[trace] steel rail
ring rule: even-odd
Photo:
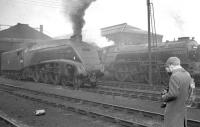
[[[6,125],[7,123],[9,127],[32,127],[30,126],[26,125],[18,121],[13,119],[14,118],[7,117],[9,116],[2,111],[0,111],[0,119],[4,121],[5,123],[6,121]]]
[[[105,90],[108,89],[104,93],[114,95],[122,96],[127,97],[139,98],[144,99],[155,101],[159,101],[161,100],[160,95],[161,92],[160,91],[165,87],[158,87],[156,91],[156,88],[150,88],[152,87],[147,85],[141,84],[136,84],[138,85],[130,84],[127,82],[122,83],[118,83],[113,81],[108,81],[110,82],[99,82],[98,85],[99,91],[99,93],[103,93],[101,90]],[[195,100],[194,105],[195,108],[199,108],[200,106],[200,89],[198,88],[196,88],[195,91]],[[135,96],[135,93],[140,94],[140,95]],[[127,93],[125,94],[123,96],[123,93]],[[110,92],[107,91],[109,90]],[[139,96],[142,95],[144,96]]]
[[[133,98],[145,99],[146,100],[159,101],[160,103],[161,99],[160,96],[160,92],[154,91],[143,90],[135,89],[125,89],[113,87],[105,86],[98,86],[98,88],[96,89],[86,89],[84,88],[81,90],[95,93],[110,95],[117,96],[119,96]]]

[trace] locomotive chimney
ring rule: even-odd
[[[63,0],[65,1],[64,5],[66,17],[70,20],[72,24],[73,34],[71,37],[72,40],[79,41],[79,43],[82,39],[82,29],[85,23],[85,22],[84,18],[86,9],[89,7],[92,2],[97,1],[95,0]]]
[[[69,38],[72,40],[76,42],[81,42],[82,40],[82,35],[80,34],[76,34],[78,35],[73,35]]]
[[[43,25],[40,25],[40,32],[43,33]]]

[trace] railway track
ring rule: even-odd
[[[168,86],[166,85],[167,86],[161,85],[152,85],[152,86],[148,84],[137,83],[127,82],[110,81],[100,81],[99,80],[98,85],[103,86],[108,86],[117,88],[128,89],[136,89],[141,90],[154,91],[159,92]],[[200,95],[200,89],[197,85],[196,90],[196,94],[199,95]]]
[[[128,82],[124,82],[106,81],[100,81],[102,82],[98,82],[97,88],[93,88],[93,89],[85,87],[83,88],[79,88],[83,91],[85,91],[89,92],[102,94],[107,95],[118,96],[130,98],[137,99],[154,101],[159,102],[161,101],[161,97],[160,92],[164,87],[165,86],[150,86],[146,84],[135,84]],[[193,106],[195,108],[200,108],[200,98],[198,95],[195,100],[195,102]],[[74,88],[67,86],[63,86],[65,87],[72,90]],[[200,96],[200,91],[198,93]]]
[[[14,125],[5,119],[1,117],[0,118],[0,126],[3,127],[18,127]]]
[[[157,115],[155,119],[153,115],[152,117],[150,112],[141,111],[137,109],[130,109],[126,107],[122,107],[120,106],[103,103],[97,102],[93,102],[88,100],[84,100],[77,98],[73,98],[64,96],[54,95],[56,94],[43,93],[36,91],[34,91],[17,87],[13,86],[9,86],[5,85],[3,87],[1,83],[0,89],[8,92],[17,96],[18,96],[33,100],[48,104],[65,109],[79,113],[85,115],[108,121],[124,126],[130,126],[145,127],[154,126],[158,125],[158,127],[161,126],[162,116],[158,117]]]
[[[12,119],[7,116],[4,112],[0,111],[0,126],[3,127],[30,127],[30,126],[22,124],[22,123],[17,122],[17,121]]]
[[[163,85],[152,85],[141,83],[126,82],[114,81],[100,81],[99,80],[98,85],[104,86],[108,86],[121,88],[134,89],[147,90],[156,91],[160,91],[166,87]]]
[[[161,101],[160,94],[160,92],[156,91],[141,90],[137,89],[128,89],[122,88],[124,89],[120,88],[107,86],[98,86],[98,88],[94,89],[87,89],[83,88],[82,90],[84,91],[96,93],[108,95],[119,96],[131,98],[138,99],[146,100],[157,101]]]
[[[131,89],[115,87],[103,85],[99,85],[95,88],[88,88],[86,87],[80,88],[80,90],[88,92],[101,94],[106,95],[118,96],[130,98],[137,99],[147,100],[156,101],[160,102],[161,100],[160,95],[161,97],[160,92],[156,91],[143,90],[137,89]],[[72,90],[74,89],[71,87],[66,86],[62,88],[66,88]]]
[[[151,86],[143,84],[133,84],[126,82],[120,82],[120,83],[112,81],[108,81],[110,82],[99,82],[98,85],[98,89],[94,90],[89,89],[89,90],[86,91],[101,93],[99,94],[105,94],[109,95],[120,96],[132,98],[138,98],[143,100],[160,101],[161,101],[161,96],[160,94],[162,89],[164,89],[164,86]],[[195,97],[196,95],[195,101],[193,105],[194,108],[200,108],[200,89],[198,88],[196,88],[195,91]]]
[[[19,87],[8,84],[0,84],[0,89],[8,92],[17,96],[18,96],[29,99],[52,105],[58,107],[68,110],[99,119],[101,119],[115,123],[121,125],[119,126],[124,126],[151,127],[160,127],[162,124],[163,119],[163,115],[161,114],[156,113],[152,112],[144,111],[137,109],[115,105],[95,101],[85,100],[78,98],[67,97],[49,93],[41,92],[23,88],[19,88]],[[190,120],[188,121],[189,127],[199,127],[200,123],[199,121]]]
[[[98,86],[96,88],[92,88],[91,90],[90,86],[88,89],[87,87],[81,88],[79,88],[83,91],[94,93],[97,93],[105,95],[119,96],[127,98],[136,99],[138,99],[150,101],[159,102],[161,101],[161,97],[160,92],[164,87],[165,86],[150,86],[146,84],[135,84],[128,82],[124,82],[106,81],[100,81],[102,82],[98,82]],[[197,90],[196,92],[197,94],[195,100],[190,106],[190,108],[195,108],[199,109],[200,107],[200,90]],[[65,88],[73,90],[73,87],[67,86],[63,86],[63,88]]]

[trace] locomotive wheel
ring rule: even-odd
[[[133,82],[139,82],[140,80],[140,75],[139,71],[136,66],[137,65],[132,65],[130,66],[129,66],[128,70],[130,71],[129,76],[129,80]]]
[[[40,75],[38,71],[36,69],[33,73],[33,77],[32,78],[34,82],[39,82],[40,80]]]
[[[69,82],[67,79],[67,77],[63,76],[61,79],[61,84],[62,86],[66,86]]]
[[[27,68],[23,70],[22,75],[22,79],[26,79],[29,78],[30,69],[28,68]]]
[[[16,74],[16,79],[19,80],[23,79],[22,78],[21,74],[19,73]]]
[[[115,79],[119,81],[125,81],[129,76],[128,71],[128,67],[124,65],[120,65],[122,66],[118,66],[118,69],[117,67],[115,73],[114,76],[115,74]]]
[[[41,72],[40,75],[41,81],[44,83],[48,83],[48,74],[44,72]]]
[[[149,77],[148,73],[145,73],[144,75],[144,79],[145,83],[149,83]]]
[[[135,82],[140,82],[140,75],[138,74],[132,74],[134,73],[131,74],[130,72],[129,77],[130,81]]]
[[[82,84],[82,80],[80,78],[76,77],[74,79],[73,85],[74,89],[79,89]]]
[[[49,79],[52,84],[57,85],[60,83],[60,78],[59,74],[51,73],[49,75]]]
[[[95,88],[97,86],[97,82],[92,82],[91,85],[92,88]]]
[[[153,84],[157,84],[160,83],[160,79],[159,81],[160,77],[158,73],[153,73],[152,76],[152,82]],[[145,75],[144,80],[145,78],[145,83],[149,83],[149,77],[148,73],[146,74]]]

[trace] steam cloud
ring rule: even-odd
[[[84,17],[86,9],[89,7],[92,2],[97,1],[95,0],[63,0],[65,11],[66,16],[71,20],[73,31],[73,35],[71,36],[78,36],[76,35],[81,36],[82,34],[82,29],[85,23]]]
[[[99,29],[91,29],[87,31],[83,31],[83,40],[87,42],[92,43],[96,45],[101,48],[104,47],[112,45],[114,45],[114,42],[112,40],[108,40],[107,38],[102,36],[101,34],[101,30]]]
[[[184,31],[184,21],[181,16],[176,13],[172,13],[171,15],[175,22],[175,23],[177,26],[179,30],[183,35]]]

